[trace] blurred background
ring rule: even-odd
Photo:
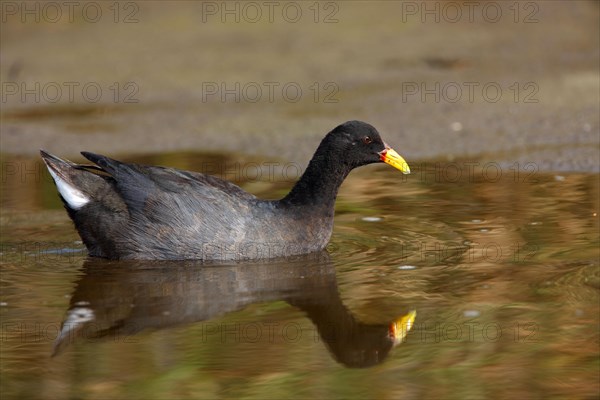
[[[586,171],[599,170],[599,2],[586,0],[533,2],[476,2],[472,4],[452,1],[320,2],[113,2],[2,2],[1,65],[2,92],[2,153],[33,155],[40,147],[70,157],[84,149],[113,155],[177,150],[232,151],[306,163],[323,135],[338,124],[355,118],[372,123],[409,162],[416,159],[474,157],[501,162],[534,162],[542,169]]]

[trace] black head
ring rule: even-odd
[[[310,162],[305,172],[289,194],[281,201],[285,204],[316,204],[333,215],[333,208],[338,189],[345,178],[352,169],[367,164],[382,162],[388,163],[406,174],[410,172],[407,163],[392,149],[386,145],[375,128],[367,123],[359,121],[349,121],[338,126],[325,136]]]
[[[329,133],[323,141],[331,148],[334,148],[332,156],[337,157],[351,168],[355,168],[364,165],[381,162],[385,162],[406,173],[410,172],[407,163],[392,149],[382,140],[378,131],[370,124],[360,121],[348,121],[338,126]]]

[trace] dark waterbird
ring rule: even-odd
[[[352,169],[372,163],[385,162],[405,173],[411,172],[405,160],[384,142],[375,128],[365,122],[349,121],[332,129],[321,142],[303,175],[287,196],[280,200],[261,200],[229,182],[204,174],[156,166],[148,166],[121,162],[102,155],[86,152],[81,154],[96,165],[81,165],[66,161],[41,150],[41,155],[53,178],[65,206],[91,256],[119,259],[185,259],[220,260],[260,259],[296,255],[322,250],[327,244],[332,233],[335,201],[339,187]]]

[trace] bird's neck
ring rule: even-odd
[[[281,203],[290,206],[315,207],[332,214],[335,202],[339,188],[350,171],[348,166],[339,162],[336,154],[332,154],[328,152],[316,152],[301,178],[295,185],[287,196],[281,200]]]

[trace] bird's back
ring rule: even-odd
[[[221,258],[217,253],[242,241],[247,234],[247,225],[253,214],[252,210],[260,200],[233,184],[208,175],[168,168],[123,163],[104,156],[88,153],[83,155],[99,167],[76,165],[43,152],[42,156],[52,174],[68,212],[92,256],[125,259],[208,259]],[[224,252],[225,259],[233,257]]]

